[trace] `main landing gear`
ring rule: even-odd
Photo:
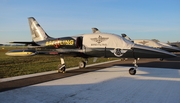
[[[79,64],[79,69],[85,68],[88,61],[87,57],[86,59],[85,57],[85,61],[80,61]]]
[[[58,73],[62,72],[63,73],[67,72],[65,71],[66,69],[64,58],[65,57],[61,56],[60,57],[61,64],[58,65]]]
[[[62,72],[63,73],[67,72],[66,71],[66,67],[64,59],[64,58],[61,54],[60,58],[60,62],[62,62],[58,65],[57,69],[58,67],[58,73]],[[85,68],[88,61],[88,58],[85,58],[85,60],[80,62],[79,63],[79,69]]]
[[[130,68],[129,70],[129,74],[134,75],[136,74],[136,70],[138,67],[137,63],[137,59],[134,59],[133,65],[134,63],[134,68]]]

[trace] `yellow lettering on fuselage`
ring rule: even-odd
[[[51,41],[47,41],[45,45],[48,46],[52,46],[57,45],[61,46],[59,45],[74,45],[74,40],[55,40]]]

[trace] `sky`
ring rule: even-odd
[[[29,30],[28,17],[34,17],[47,33],[49,35],[52,37],[56,37],[71,36],[88,33],[92,32],[91,28],[95,27],[99,29],[101,32],[112,33],[120,35],[123,33],[127,34],[131,39],[157,39],[160,41],[165,42],[169,41],[174,42],[180,41],[180,0],[0,0],[0,43],[7,43],[13,41],[32,41],[31,35]]]

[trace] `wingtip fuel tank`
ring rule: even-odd
[[[35,50],[31,50],[28,49],[24,50],[12,50],[5,53],[6,55],[11,56],[32,56],[36,54],[36,51]]]

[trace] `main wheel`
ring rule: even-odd
[[[64,67],[61,69],[63,74],[64,73],[66,72],[66,67]]]
[[[86,64],[84,61],[80,61],[82,62],[79,62],[79,68],[82,69],[80,68],[85,68]]]
[[[59,64],[57,68],[58,69],[58,73],[61,73],[59,72],[65,73],[66,68],[64,64]]]
[[[129,74],[134,75],[136,74],[136,70],[134,68],[130,68],[129,70]]]

